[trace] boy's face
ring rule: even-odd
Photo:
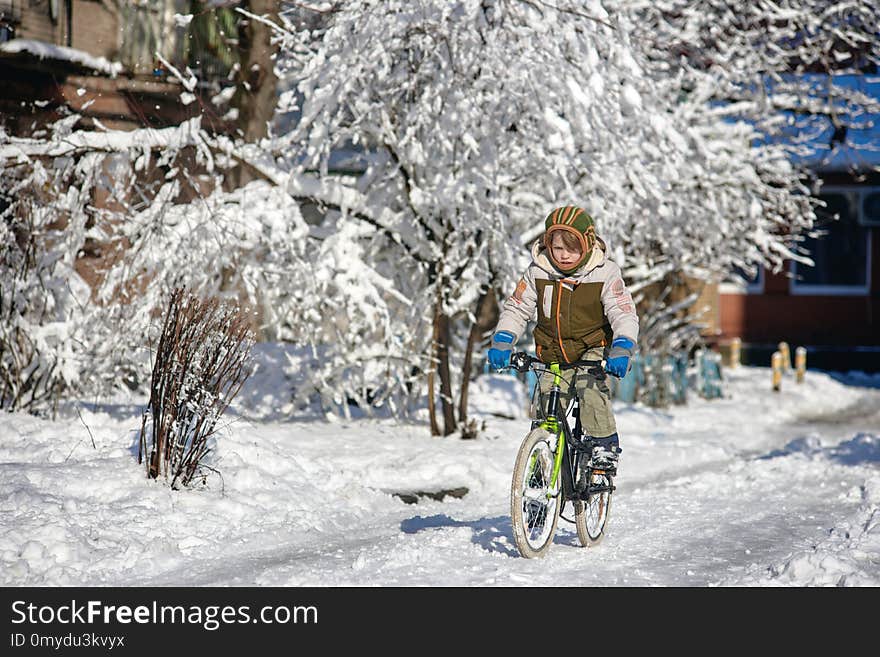
[[[565,245],[561,235],[557,233],[552,236],[551,241],[551,250],[553,258],[556,262],[564,268],[570,267],[577,263],[582,258],[582,251],[578,246],[573,250]]]

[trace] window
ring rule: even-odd
[[[794,276],[791,286],[792,294],[864,294],[869,291],[870,257],[870,230],[862,225],[860,218],[863,193],[855,190],[831,190],[818,196],[827,205],[816,209],[817,219],[816,227],[824,234],[817,238],[807,238],[803,244],[815,264],[813,267],[796,263],[792,264]]]
[[[865,226],[880,226],[880,190],[872,191],[863,194],[861,219],[860,223]]]
[[[16,36],[16,28],[21,22],[21,7],[16,7],[15,3],[8,0],[0,0],[0,43],[4,43],[13,40]]]

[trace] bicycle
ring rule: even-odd
[[[614,486],[613,476],[604,470],[593,467],[591,461],[593,438],[583,432],[580,419],[578,394],[572,394],[568,409],[562,409],[560,398],[562,371],[579,367],[597,368],[590,372],[606,377],[600,360],[582,360],[566,364],[552,363],[548,365],[522,351],[511,355],[509,366],[524,374],[532,369],[538,375],[549,371],[553,378],[543,419],[533,419],[531,429],[520,446],[515,463],[511,487],[511,512],[514,540],[521,554],[528,559],[546,556],[555,535],[559,517],[575,524],[581,546],[591,547],[600,543],[606,532]],[[574,519],[565,518],[561,513],[568,502],[573,503]],[[568,419],[573,414],[576,426],[571,427]]]

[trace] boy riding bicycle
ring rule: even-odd
[[[638,336],[639,324],[634,302],[622,279],[619,266],[606,257],[606,243],[596,235],[594,221],[582,208],[566,206],[552,210],[545,222],[545,232],[531,247],[532,262],[520,280],[513,295],[504,302],[488,354],[489,366],[499,369],[508,365],[513,347],[537,309],[537,324],[533,332],[538,358],[545,363],[606,359],[605,371],[620,378],[627,374]],[[580,421],[584,431],[595,439],[592,457],[593,466],[604,469],[611,475],[615,475],[620,445],[611,404],[610,391],[604,372],[585,368],[576,368],[565,372],[561,401],[564,408],[568,405],[572,386],[580,401]],[[552,384],[552,376],[542,376],[539,382],[540,393],[546,396]]]

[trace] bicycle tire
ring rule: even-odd
[[[608,522],[611,508],[612,490],[608,490],[591,495],[588,501],[574,501],[574,518],[579,540],[584,547],[594,547],[600,543],[607,533]],[[610,475],[593,472],[591,476],[590,487],[597,486],[612,488],[613,484],[613,479]]]
[[[548,496],[549,487],[555,454],[551,447],[556,441],[555,436],[544,429],[536,428],[527,434],[518,451],[511,484],[511,515],[514,541],[521,555],[526,558],[539,558],[546,555],[554,539],[561,509],[562,496],[560,491],[555,495]]]

